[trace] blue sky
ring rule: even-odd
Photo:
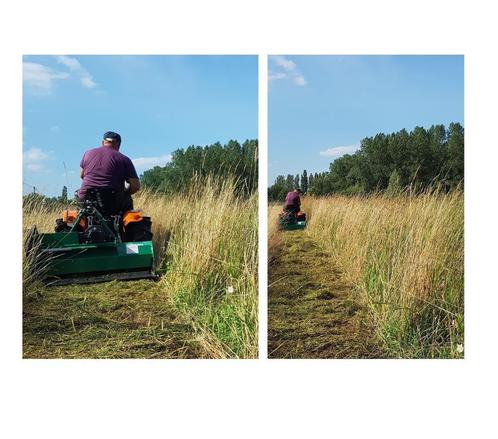
[[[193,144],[202,146],[219,141],[225,144],[229,139],[242,140],[258,138],[258,69],[256,56],[84,56],[63,55],[59,56],[23,56],[23,192],[31,192],[35,186],[38,192],[51,196],[60,195],[63,185],[68,185],[70,195],[80,186],[79,163],[85,150],[100,145],[103,133],[110,130],[120,133],[122,137],[121,151],[133,160],[139,173],[156,165],[164,166],[173,151]],[[67,179],[64,169],[64,162],[67,169]]]
[[[446,126],[451,122],[464,122],[464,56],[285,56],[269,56],[268,116],[269,162],[269,184],[273,183],[277,175],[297,174],[306,169],[308,173],[326,171],[332,161],[344,154],[356,151],[362,139],[380,132],[389,133],[404,129],[411,130],[416,126],[429,127],[434,124],[442,124]]]

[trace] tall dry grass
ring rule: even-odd
[[[166,197],[144,192],[135,198],[135,204],[152,216],[153,222],[154,243],[166,273],[160,281],[160,287],[173,298],[179,310],[189,315],[215,356],[229,357],[256,358],[258,345],[257,334],[258,297],[257,280],[258,246],[257,229],[258,219],[256,194],[247,199],[236,197],[234,180],[224,180],[222,183],[209,179],[194,183],[187,194]],[[163,247],[168,238],[167,248]]]
[[[271,265],[273,261],[277,256],[280,247],[282,243],[281,235],[279,231],[278,216],[282,209],[281,204],[271,203],[268,207],[268,264]]]
[[[362,299],[369,307],[379,333],[392,353],[404,357],[460,357],[463,343],[464,331],[464,200],[462,192],[456,192],[449,194],[402,195],[392,198],[380,196],[358,197],[346,197],[336,196],[318,199],[308,199],[308,233],[321,245],[332,253],[347,279],[355,284]]]
[[[26,299],[41,293],[44,289],[41,280],[48,266],[49,260],[42,260],[39,255],[39,239],[35,239],[31,232],[31,228],[35,226],[39,232],[53,232],[55,222],[55,218],[60,217],[64,208],[68,207],[61,204],[51,203],[44,202],[42,198],[27,198],[23,203],[23,233],[22,237],[23,251],[22,269],[23,287],[23,294]]]
[[[235,181],[227,179],[222,182],[210,179],[193,183],[188,193],[168,196],[143,190],[134,196],[134,205],[152,218],[154,236],[153,241],[158,269],[165,273],[155,287],[169,300],[173,301],[179,312],[188,317],[205,349],[214,357],[253,358],[257,356],[258,343],[257,244],[257,195],[246,198],[236,197]],[[24,233],[33,225],[37,225],[39,232],[52,232],[55,219],[61,216],[61,208],[42,204],[34,206],[24,206]],[[105,283],[95,287],[105,289]],[[25,289],[30,289],[31,281],[28,286],[25,282]]]

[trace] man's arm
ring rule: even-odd
[[[129,190],[131,195],[139,191],[140,189],[140,182],[138,178],[129,178],[127,181],[130,186]]]
[[[126,177],[125,180],[130,186],[129,185],[129,190],[130,194],[134,194],[140,190],[140,182],[134,166],[131,160],[127,157],[126,158],[126,168],[127,168],[125,172]]]

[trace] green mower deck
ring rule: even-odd
[[[296,223],[292,223],[280,224],[281,231],[282,230],[295,230],[304,229],[306,226],[306,221],[297,221]]]
[[[74,232],[68,233],[55,233],[39,234],[40,259],[46,268],[46,280],[49,285],[57,285],[73,283],[84,283],[103,282],[115,279],[155,278],[154,269],[154,257],[152,241],[130,242],[111,242],[95,244],[79,244],[78,233]]]

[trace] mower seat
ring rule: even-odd
[[[121,204],[120,202],[122,197],[120,197],[116,190],[108,188],[88,188],[86,191],[85,197],[83,202],[90,202],[104,217],[108,217],[113,215],[117,215],[122,213],[121,208]]]

